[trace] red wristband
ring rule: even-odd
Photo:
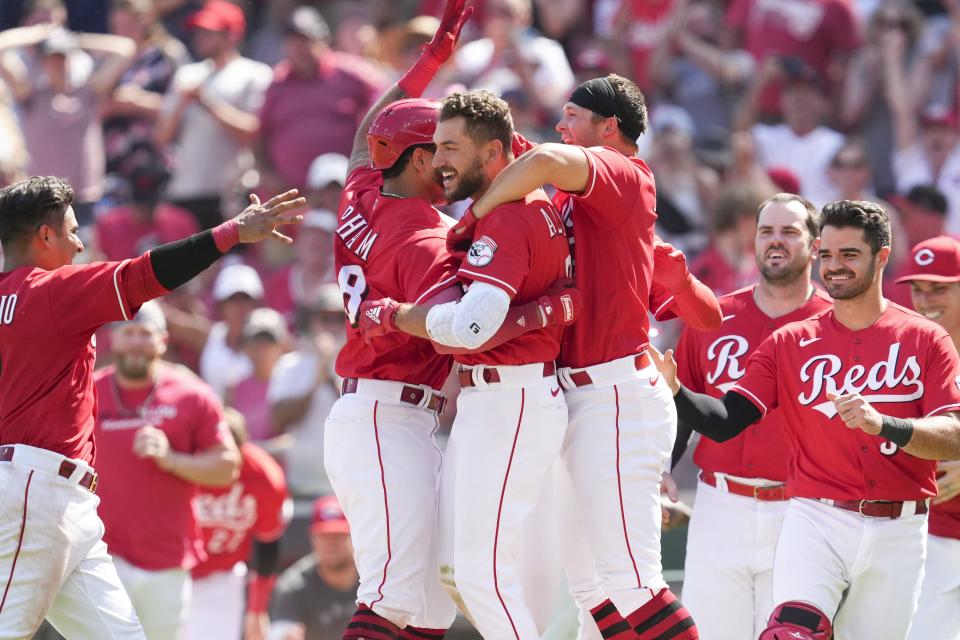
[[[247,596],[247,612],[256,613],[267,612],[273,587],[276,580],[276,576],[262,576],[256,573],[248,583]]]
[[[397,83],[398,86],[408,98],[417,98],[421,97],[423,93],[439,69],[441,65],[430,57],[424,56],[417,61]]]
[[[211,230],[213,238],[218,250],[222,253],[226,253],[232,248],[240,243],[239,230],[239,226],[236,217],[224,222]]]

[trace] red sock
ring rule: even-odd
[[[699,634],[693,619],[681,602],[666,588],[655,595],[651,601],[627,616],[627,621],[636,633],[640,640],[699,640]]]
[[[399,628],[388,620],[378,615],[366,606],[361,603],[341,636],[343,640],[398,640],[401,632]]]
[[[443,640],[445,634],[447,629],[432,629],[408,626],[401,630],[398,638],[401,640]]]
[[[613,603],[608,598],[604,602],[590,610],[591,615],[595,621],[604,640],[633,640],[637,637],[630,625],[620,614]]]

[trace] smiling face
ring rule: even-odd
[[[76,256],[83,251],[84,246],[79,237],[79,226],[71,205],[66,211],[59,225],[50,226],[45,231],[42,225],[40,231],[48,243],[42,266],[44,268],[53,269],[72,264]]]
[[[850,226],[840,227],[824,226],[821,233],[821,241],[819,250],[820,262],[820,274],[829,295],[836,300],[850,300],[862,295],[873,287],[879,287],[880,276],[889,256],[890,247],[882,247],[874,254],[865,239],[863,229]]]
[[[562,116],[555,128],[560,135],[563,143],[568,144],[573,144],[586,147],[604,145],[601,133],[605,122],[601,119],[595,123],[594,112],[568,101],[564,106]]]
[[[434,136],[436,151],[433,158],[433,166],[441,175],[444,192],[447,202],[456,202],[471,197],[485,185],[487,180],[484,170],[486,155],[484,145],[480,145],[466,132],[466,119],[459,116],[438,122]]]
[[[941,325],[952,335],[960,331],[960,282],[938,282],[919,280],[914,280],[910,282],[912,305],[917,312]]]
[[[804,206],[798,201],[768,203],[759,213],[755,241],[756,262],[762,277],[768,284],[783,285],[795,282],[806,273],[816,254],[815,240],[810,234],[805,223],[808,214]]]

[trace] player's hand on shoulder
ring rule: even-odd
[[[960,461],[940,461],[938,467],[937,479],[938,491],[937,497],[933,500],[933,504],[940,504],[949,501],[960,494]]]
[[[657,368],[674,395],[678,393],[680,386],[677,376],[677,364],[674,358],[672,349],[669,349],[662,353],[654,346],[651,343],[647,348],[647,352],[654,364]]]
[[[300,223],[303,219],[303,215],[290,215],[289,212],[304,206],[306,202],[303,197],[299,197],[295,188],[275,196],[262,204],[256,194],[250,194],[250,200],[251,204],[235,218],[239,233],[239,239],[241,243],[255,243],[271,237],[279,240],[284,243],[289,244],[294,240],[276,229],[281,226]]]
[[[375,300],[367,300],[361,303],[358,314],[358,329],[365,340],[385,335],[397,330],[394,321],[394,317],[401,304],[389,298]]]
[[[581,292],[575,286],[575,281],[570,278],[563,278],[554,282],[543,296],[538,299],[539,312],[542,326],[567,326],[574,323],[579,315],[583,305]]]
[[[851,429],[859,429],[874,436],[880,433],[882,426],[882,416],[867,400],[857,393],[838,395],[827,392],[827,399],[832,401],[845,425]]]
[[[446,246],[449,253],[461,260],[465,258],[468,250],[473,242],[473,236],[478,222],[473,213],[472,207],[467,209],[463,217],[448,230],[446,241]]]
[[[653,260],[653,280],[670,292],[678,292],[687,287],[691,277],[689,272],[684,254],[678,249],[667,243],[658,240],[654,245]]]
[[[170,447],[168,439],[165,433],[161,430],[148,424],[140,429],[134,434],[133,453],[141,458],[153,458],[162,469],[167,469],[166,463],[170,460]]]

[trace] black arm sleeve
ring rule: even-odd
[[[674,398],[677,409],[679,422],[688,424],[690,428],[717,442],[723,442],[736,436],[762,417],[761,411],[745,397],[735,392],[731,391],[719,399],[703,394],[693,392],[682,386]]]
[[[671,471],[675,468],[684,455],[689,444],[690,439],[693,433],[693,429],[686,423],[678,420],[677,434],[671,457]]]
[[[279,539],[268,542],[261,542],[257,540],[253,540],[253,546],[251,563],[251,567],[255,573],[261,576],[271,576],[275,574],[278,566],[280,544]]]
[[[167,289],[171,291],[195,277],[223,256],[217,247],[211,231],[205,230],[187,238],[155,247],[150,253],[151,266],[158,281]]]

